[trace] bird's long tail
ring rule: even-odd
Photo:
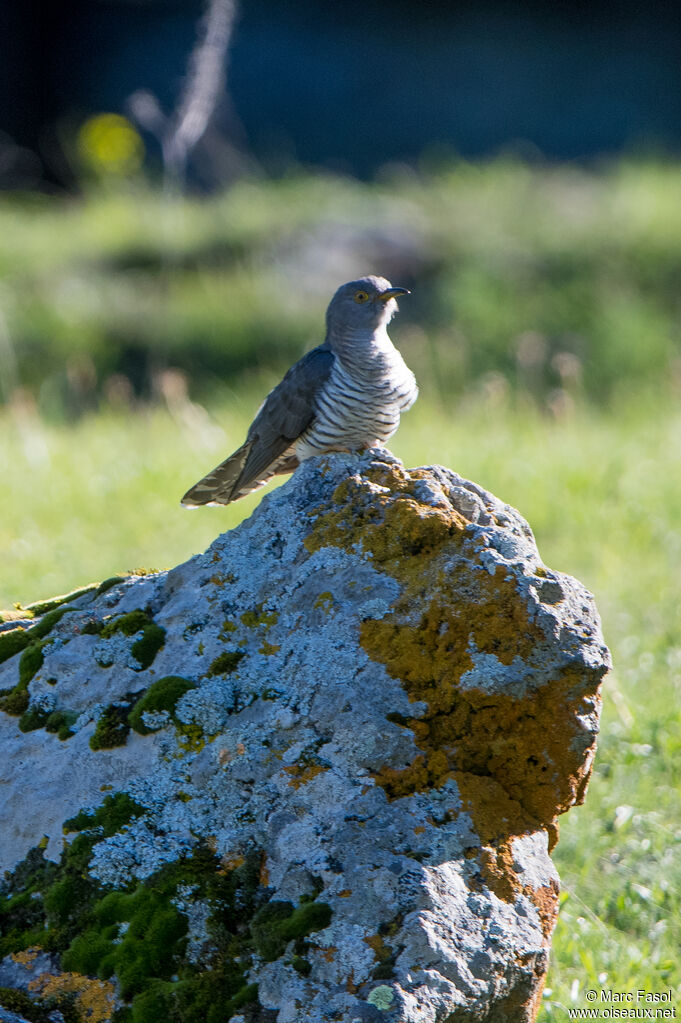
[[[206,505],[225,505],[243,494],[238,492],[237,487],[253,443],[248,441],[191,488],[182,498],[181,504],[190,507],[198,507]]]
[[[260,465],[262,459],[256,458],[256,466],[252,467],[253,458],[249,462],[253,441],[249,440],[242,446],[190,489],[180,501],[183,506],[193,508],[208,505],[226,505],[245,496],[262,487],[275,475],[291,473],[297,468],[299,461],[291,447],[276,457],[263,469]]]

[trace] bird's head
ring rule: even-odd
[[[394,287],[385,278],[369,275],[347,283],[337,290],[328,307],[326,316],[328,329],[331,334],[338,333],[373,332],[382,325],[389,323],[397,309],[396,297],[410,294],[406,288]]]

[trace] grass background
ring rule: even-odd
[[[37,600],[128,569],[168,567],[205,548],[218,532],[235,525],[260,500],[257,494],[227,509],[182,510],[177,502],[185,489],[238,444],[259,402],[285,365],[318,336],[330,288],[368,264],[415,288],[391,331],[420,377],[421,397],[390,446],[409,465],[440,462],[486,486],[530,519],[545,564],[579,577],[596,595],[616,669],[605,685],[601,744],[587,802],[564,817],[555,858],[563,883],[563,899],[540,1021],[564,1019],[566,1006],[583,1005],[586,988],[665,990],[681,986],[681,514],[679,364],[681,238],[680,169],[672,165],[624,164],[593,172],[503,164],[400,173],[373,185],[314,178],[242,184],[225,196],[165,205],[141,186],[92,195],[79,202],[4,200],[0,206],[0,374],[7,402],[0,412],[0,606]]]

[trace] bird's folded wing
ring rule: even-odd
[[[189,507],[219,504],[225,505],[261,486],[275,473],[293,471],[298,463],[291,446],[313,421],[316,409],[316,397],[328,378],[335,356],[325,344],[312,350],[290,369],[278,386],[272,390],[261,406],[242,446],[187,492],[182,499],[182,504]]]
[[[322,345],[312,350],[290,368],[282,380],[267,396],[248,432],[247,441],[250,445],[250,450],[234,488],[234,493],[255,481],[298,439],[311,424],[315,416],[317,395],[328,379],[335,357],[329,347]]]

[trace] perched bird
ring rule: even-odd
[[[398,429],[401,412],[411,407],[419,393],[415,378],[392,343],[386,329],[397,308],[396,297],[409,294],[406,288],[393,287],[387,279],[371,275],[342,285],[333,296],[326,313],[326,337],[324,343],[310,351],[289,369],[282,380],[267,396],[248,431],[244,444],[185,494],[181,501],[184,506],[227,505],[264,485],[273,475],[292,472],[304,459],[329,451],[357,450],[386,442]]]

